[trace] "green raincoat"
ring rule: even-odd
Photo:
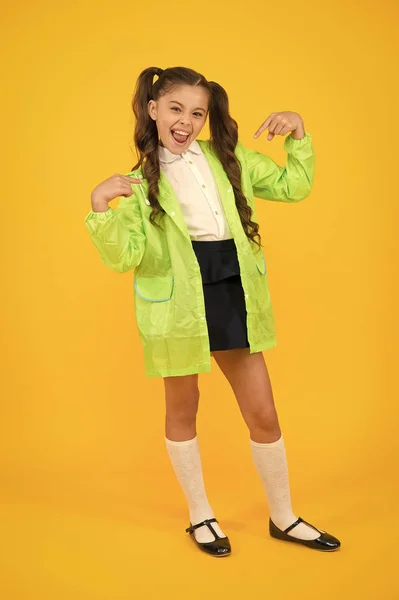
[[[145,372],[147,377],[179,376],[211,371],[211,357],[200,268],[191,241],[178,200],[167,178],[161,171],[158,201],[166,213],[160,222],[163,230],[151,224],[149,220],[151,209],[147,202],[148,182],[141,177],[143,172],[139,169],[125,174],[143,179],[143,184],[132,184],[135,192],[130,198],[121,197],[117,210],[110,207],[104,212],[90,211],[85,218],[85,225],[105,265],[114,271],[122,273],[134,269],[133,288],[136,321],[144,352]],[[210,165],[218,188],[228,224],[236,245],[246,306],[248,339],[251,354],[276,346],[275,322],[269,291],[265,257],[262,250],[248,239],[244,232],[236,206],[232,186],[220,162],[211,149],[208,140],[197,140]],[[311,134],[306,133],[304,138],[296,140],[290,135],[284,140],[284,148],[288,154],[285,167],[278,166],[269,156],[245,147],[238,141],[235,152],[242,166],[242,189],[253,212],[252,220],[257,222],[254,197],[275,201],[296,202],[306,198],[312,189],[314,174],[314,153]]]

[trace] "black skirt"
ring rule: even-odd
[[[241,281],[240,270],[234,238],[230,239],[211,241],[200,241],[192,240],[192,245],[199,263],[202,278],[206,316],[210,345],[210,351],[249,347],[247,335],[245,298]]]

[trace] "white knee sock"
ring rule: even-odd
[[[165,437],[166,445],[174,470],[188,502],[190,522],[194,525],[206,519],[212,518],[215,516],[208,501],[204,485],[198,438],[197,434],[193,439],[184,441],[172,441]],[[208,527],[205,525],[195,530],[194,535],[198,542],[209,542],[214,540],[215,538]],[[216,522],[211,523],[218,535],[225,538],[225,535]]]
[[[286,452],[282,434],[277,441],[269,443],[258,443],[250,439],[250,445],[255,466],[261,478],[269,507],[270,517],[277,527],[284,530],[297,519],[292,510],[289,483],[289,479]],[[287,534],[297,538],[309,540],[317,538],[320,534],[305,524],[301,523],[294,528]]]

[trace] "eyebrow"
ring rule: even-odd
[[[175,100],[172,100],[168,102],[171,103],[173,102],[179,104],[182,108],[183,106],[183,104]],[[193,110],[201,110],[205,112],[207,111],[204,108],[198,107]]]

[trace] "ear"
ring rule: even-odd
[[[151,118],[155,121],[157,118],[156,102],[154,100],[150,100],[148,103],[148,113]]]

